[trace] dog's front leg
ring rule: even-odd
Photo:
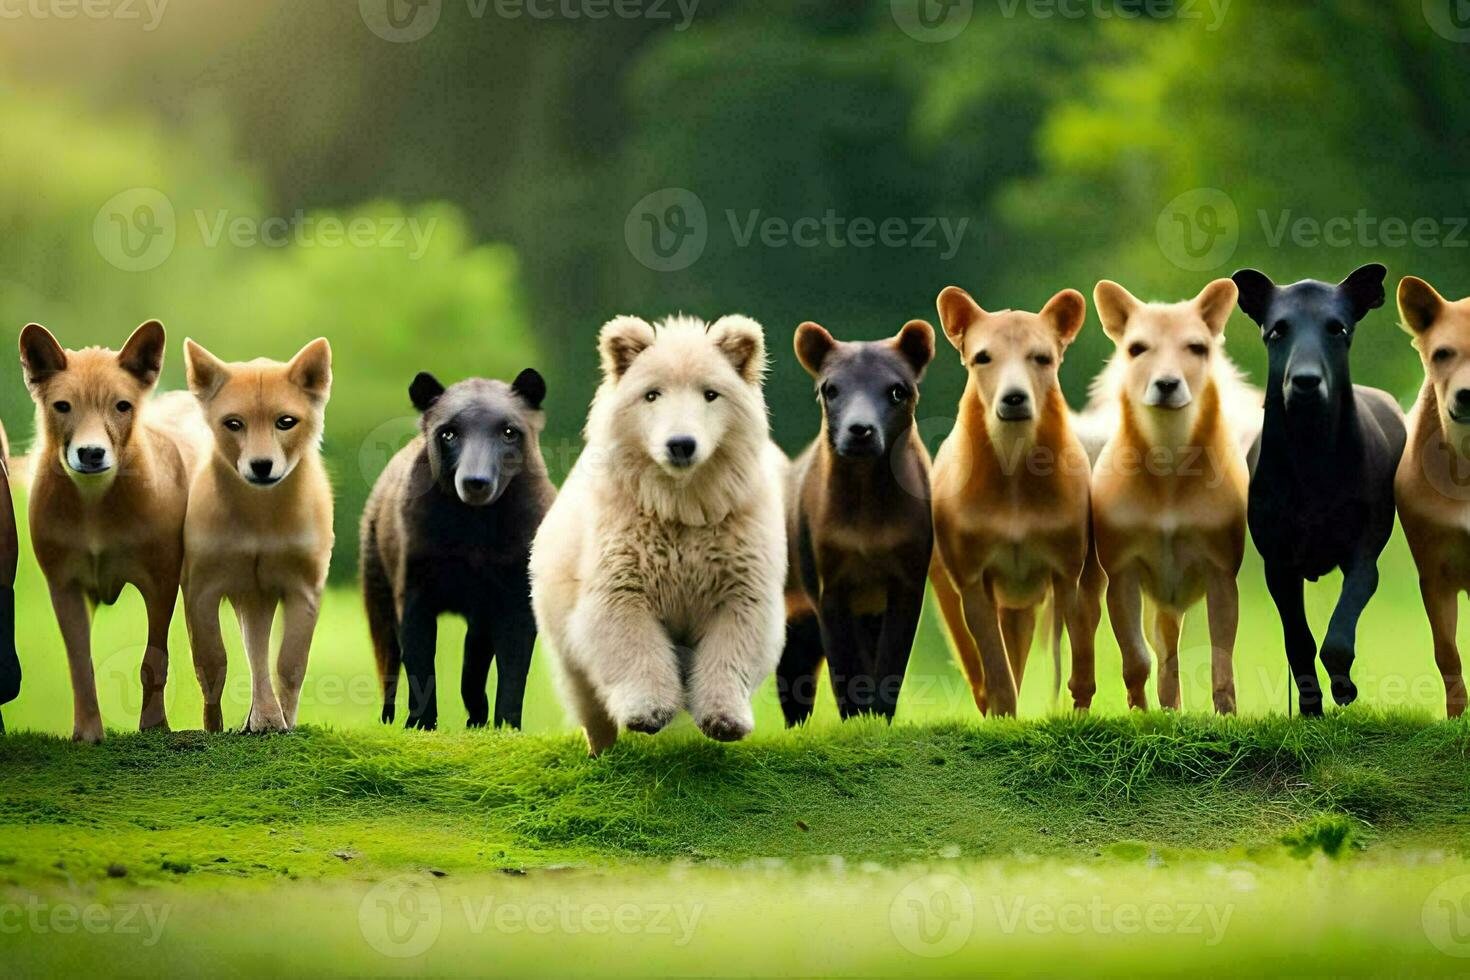
[[[169,729],[164,695],[168,676],[168,633],[179,591],[177,579],[150,587],[145,595],[148,629],[147,645],[140,673],[143,690],[143,697],[139,724],[140,730]]]
[[[489,723],[490,707],[487,692],[488,674],[497,649],[488,615],[469,616],[463,648],[463,656],[460,687],[462,700],[467,711],[467,728],[483,728]],[[505,670],[505,661],[502,657],[499,672],[503,678]]]
[[[888,601],[877,645],[877,666],[874,711],[890,721],[894,718],[922,611],[925,579],[922,566],[913,575],[889,582]]]
[[[203,727],[206,732],[219,733],[223,727],[221,700],[226,679],[227,657],[221,634],[219,611],[223,596],[218,591],[193,589],[186,580],[184,591],[185,599],[185,615],[196,676],[201,688],[203,703]]]
[[[497,662],[497,686],[493,720],[497,728],[503,725],[516,729],[521,729],[525,690],[537,634],[534,618],[528,609],[521,613],[498,617],[492,634]]]
[[[1421,593],[1432,631],[1435,660],[1445,685],[1447,718],[1460,717],[1466,709],[1467,695],[1456,638],[1458,614],[1458,590],[1452,585],[1434,578],[1420,578]]]
[[[437,617],[435,611],[421,594],[410,591],[404,598],[402,618],[399,627],[403,666],[409,687],[409,709],[406,727],[411,729],[432,730],[437,727],[437,698],[435,664],[437,637]]]
[[[271,635],[276,606],[275,600],[262,594],[232,600],[241,626],[243,639],[251,676],[251,702],[244,729],[248,733],[284,732],[288,728],[281,705],[270,681],[270,651]]]
[[[839,587],[831,587],[824,591],[819,601],[818,619],[822,645],[827,662],[829,677],[840,716],[844,720],[871,709],[872,679],[864,670],[857,627],[845,593]]]
[[[1340,705],[1352,704],[1359,694],[1351,678],[1351,668],[1355,658],[1356,633],[1359,620],[1366,605],[1375,593],[1379,583],[1376,555],[1359,555],[1346,567],[1339,599],[1332,616],[1321,648],[1321,662],[1327,670],[1334,700]]]
[[[74,717],[73,740],[97,743],[103,740],[103,729],[98,702],[91,653],[91,614],[86,597],[81,589],[68,586],[53,586],[50,591],[52,603],[63,637],[73,689]]]
[[[1306,716],[1320,716],[1323,710],[1321,689],[1316,671],[1316,645],[1305,614],[1302,577],[1288,568],[1268,562],[1265,568],[1268,589],[1277,607],[1282,624],[1287,658],[1297,687],[1300,713]]]
[[[276,661],[275,678],[278,698],[287,730],[296,727],[301,693],[307,669],[311,645],[318,620],[320,607],[320,589],[304,589],[286,596],[282,604],[283,627],[281,649]]]
[[[1122,655],[1122,670],[1130,708],[1147,711],[1146,685],[1151,665],[1150,657],[1144,640],[1142,617],[1142,591],[1137,569],[1129,568],[1115,572],[1110,569],[1107,590],[1107,605],[1115,636]]]
[[[1212,654],[1212,685],[1215,710],[1221,714],[1233,714],[1236,709],[1236,701],[1233,671],[1233,653],[1237,635],[1239,616],[1239,596],[1236,575],[1227,569],[1211,569],[1206,598]]]
[[[666,631],[641,596],[625,595],[589,596],[573,613],[569,626],[570,643],[562,655],[574,657],[583,674],[592,682],[614,723],[633,731],[653,735],[667,725],[684,704],[683,688],[678,662]],[[593,733],[589,727],[589,743]]]
[[[727,742],[743,739],[753,730],[754,722],[751,700],[754,690],[779,654],[779,637],[783,634],[771,620],[778,616],[773,607],[758,605],[754,602],[731,602],[721,607],[708,624],[696,648],[690,681],[690,712],[702,732],[712,739]]]
[[[1005,651],[1004,640],[1000,631],[998,613],[983,577],[962,590],[962,598],[965,623],[976,644],[983,667],[987,714],[1011,716],[1016,715],[1018,694],[1016,681]]]

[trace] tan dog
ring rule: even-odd
[[[137,328],[119,353],[98,347],[66,351],[41,325],[29,324],[20,335],[20,355],[28,388],[36,404],[39,445],[28,509],[34,550],[47,582],[67,653],[73,691],[75,739],[94,743],[104,738],[91,657],[91,613],[96,604],[112,605],[129,583],[144,596],[149,632],[141,670],[143,689],[140,729],[168,728],[163,697],[168,668],[167,635],[179,590],[188,475],[199,454],[198,410],[186,396],[149,400],[164,358],[165,334],[161,324],[150,320]]]
[[[330,346],[321,338],[305,346],[288,364],[261,359],[243,363],[223,363],[190,339],[184,342],[189,387],[203,407],[214,441],[213,454],[199,468],[191,486],[185,533],[184,598],[196,672],[204,694],[204,726],[209,732],[222,730],[221,699],[226,673],[226,652],[221,639],[219,612],[222,600],[229,599],[239,618],[252,676],[252,704],[244,730],[252,732],[284,731],[293,728],[333,543],[331,489],[318,452],[331,381]],[[284,630],[272,688],[269,659],[271,630],[278,603],[283,610]]]
[[[1424,363],[1426,379],[1408,421],[1409,439],[1396,474],[1395,491],[1399,516],[1419,572],[1421,593],[1432,631],[1435,658],[1445,686],[1447,716],[1454,718],[1465,712],[1467,696],[1456,640],[1459,593],[1470,587],[1470,401],[1470,298],[1450,303],[1424,280],[1407,276],[1397,288],[1401,319]]]
[[[1185,611],[1202,597],[1207,601],[1211,639],[1213,696],[1217,712],[1234,712],[1233,652],[1238,624],[1237,573],[1242,562],[1246,529],[1248,478],[1247,464],[1227,407],[1241,402],[1241,380],[1221,349],[1224,329],[1237,300],[1237,287],[1229,278],[1211,282],[1194,300],[1173,304],[1144,304],[1115,282],[1100,281],[1093,296],[1105,331],[1118,347],[1096,398],[1117,425],[1093,468],[1092,507],[1098,556],[1108,577],[1107,606],[1121,652],[1130,707],[1146,709],[1150,657],[1144,638],[1143,596],[1155,607],[1149,638],[1159,658],[1158,696],[1163,708],[1179,709],[1178,644]]]
[[[946,335],[959,352],[969,374],[955,429],[939,449],[933,472],[935,548],[930,580],[981,712],[1014,715],[1039,608],[1050,597],[1054,598],[1053,652],[1060,677],[1060,631],[1065,620],[1072,641],[1074,669],[1071,686],[1076,706],[1086,709],[1094,693],[1093,640],[1100,614],[1100,574],[1083,575],[1089,552],[1089,465],[1083,446],[1071,430],[1068,410],[1058,383],[1058,365],[1085,320],[1086,300],[1076,289],[1059,292],[1038,315],[1014,310],[988,314],[963,290],[950,285],[938,296],[938,310]]]

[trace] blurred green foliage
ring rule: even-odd
[[[788,351],[795,324],[814,318],[846,338],[888,336],[911,316],[933,317],[933,298],[946,283],[967,286],[987,308],[1039,308],[1054,291],[1112,277],[1147,298],[1180,299],[1240,266],[1257,265],[1279,281],[1342,277],[1365,260],[1426,277],[1451,296],[1470,294],[1470,43],[1457,43],[1452,12],[1418,0],[1340,0],[1336,3],[975,0],[928,8],[970,18],[953,39],[926,44],[900,27],[907,0],[703,0],[682,29],[677,5],[658,5],[671,19],[569,16],[579,5],[548,5],[551,17],[447,0],[424,38],[395,44],[372,32],[358,3],[200,0],[168,7],[154,31],[124,20],[10,20],[0,43],[8,86],[0,103],[2,310],[9,330],[39,319],[69,342],[116,341],[149,314],[234,358],[287,355],[318,333],[333,339],[338,367],[327,446],[342,495],[337,574],[350,574],[358,503],[408,414],[402,388],[417,369],[507,377],[531,362],[547,373],[553,472],[569,463],[596,376],[595,329],[612,314],[749,312],[767,326],[774,363],[769,392],[777,438],[793,450],[817,430],[809,383]],[[299,212],[385,222],[405,216],[438,221],[423,257],[384,247],[239,247],[203,242],[213,216],[290,217]],[[157,269],[128,273],[106,262],[92,240],[95,215],[116,193],[154,187],[177,209],[178,245]],[[790,223],[831,213],[845,221],[966,222],[957,251],[905,244],[769,245],[741,234],[752,215]],[[624,239],[630,208],[654,190],[688,188],[705,208],[705,250],[687,269],[648,269]],[[1389,302],[1358,333],[1357,380],[1386,386],[1407,402],[1421,372]],[[942,437],[964,378],[946,347],[925,385],[925,438]],[[1200,221],[1204,199],[1235,242],[1196,262],[1169,239],[1172,221]],[[1093,320],[1063,366],[1074,403],[1111,348]],[[0,413],[21,434],[29,411],[13,360],[0,360]],[[1257,374],[1264,361],[1253,325],[1238,315],[1230,324],[1231,351]],[[1429,228],[1428,237],[1396,242],[1385,222]]]

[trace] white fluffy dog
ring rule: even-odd
[[[744,316],[727,316],[707,325],[698,319],[675,316],[655,326],[635,317],[619,317],[604,325],[598,340],[604,378],[589,410],[585,448],[535,538],[530,565],[534,611],[543,635],[556,659],[567,706],[584,730],[595,755],[616,741],[619,728],[656,733],[686,706],[705,735],[724,742],[742,739],[754,728],[750,696],[779,660],[784,638],[785,537],[782,496],[786,460],[771,441],[762,387],[766,353],[760,325]]]

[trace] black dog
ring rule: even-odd
[[[400,660],[410,682],[408,728],[434,729],[438,721],[434,661],[439,614],[462,614],[468,621],[461,687],[471,727],[485,726],[490,717],[486,685],[492,658],[499,661],[494,723],[520,727],[524,692],[537,631],[530,603],[528,566],[531,542],[555,495],[539,449],[545,383],[537,371],[525,369],[512,384],[473,378],[446,388],[430,374],[420,372],[409,389],[413,404],[421,413],[421,433],[392,459],[376,483],[360,525],[362,586],[383,690],[382,721],[393,722]]]
[[[1340,567],[1345,579],[1320,652],[1337,704],[1350,704],[1358,695],[1350,676],[1359,617],[1378,586],[1377,559],[1391,536],[1395,517],[1394,476],[1407,439],[1403,411],[1386,392],[1351,384],[1348,355],[1357,323],[1385,302],[1384,265],[1372,264],[1360,268],[1338,285],[1311,280],[1280,288],[1258,270],[1236,272],[1240,308],[1260,326],[1267,347],[1269,371],[1263,429],[1251,454],[1255,462],[1249,493],[1248,521],[1253,541],[1264,559],[1267,584],[1282,619],[1286,651],[1304,715],[1321,715],[1323,702],[1315,665],[1317,647],[1304,612],[1303,584]]]
[[[803,323],[794,338],[798,359],[816,380],[823,411],[822,433],[792,465],[786,507],[791,566],[787,586],[787,642],[777,671],[779,696],[788,726],[807,720],[813,709],[817,671],[825,658],[841,718],[867,713],[893,718],[923,603],[933,537],[929,496],[929,458],[913,424],[920,380],[934,353],[934,328],[922,321],[912,321],[892,340],[841,344],[816,323]]]

